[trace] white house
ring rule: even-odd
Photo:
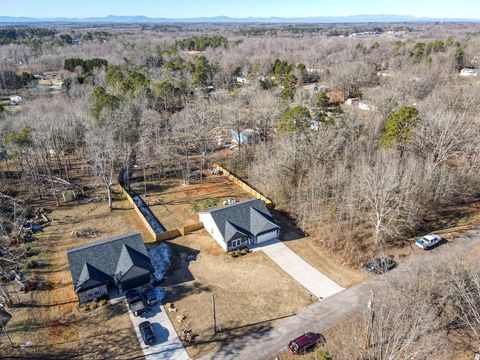
[[[237,77],[236,80],[237,83],[244,85],[250,85],[251,81],[246,78],[242,77]]]
[[[254,245],[278,238],[280,231],[280,227],[275,221],[266,207],[263,201],[255,199],[240,202],[211,210],[199,212],[199,219],[209,233],[225,251],[230,251],[250,245]]]
[[[475,77],[479,74],[478,73],[477,69],[463,68],[465,69],[461,69],[460,74],[460,76],[469,77]]]
[[[17,95],[12,95],[14,96],[10,96],[10,104],[12,105],[16,105],[20,104],[23,100],[22,97],[21,97]]]
[[[357,106],[360,110],[365,111],[378,111],[378,108],[372,105],[366,103],[362,101],[358,98],[350,98],[345,101],[345,104],[351,106]]]
[[[359,109],[365,111],[378,111],[378,108],[374,106],[363,102],[359,102],[358,105]]]
[[[350,98],[345,101],[345,104],[350,106],[354,105],[358,106],[359,102],[360,104],[360,99],[358,98]]]

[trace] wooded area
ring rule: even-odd
[[[477,202],[480,192],[480,77],[460,77],[461,68],[478,69],[480,58],[480,37],[477,25],[430,24],[358,25],[164,25],[53,25],[46,27],[6,27],[0,30],[0,298],[9,303],[11,295],[3,284],[20,280],[25,254],[14,249],[28,241],[33,221],[64,201],[65,191],[74,191],[74,201],[103,201],[111,210],[115,205],[115,190],[121,171],[138,182],[157,181],[178,173],[187,187],[193,178],[201,180],[210,162],[217,162],[238,175],[275,204],[276,208],[289,214],[299,228],[312,236],[318,245],[352,267],[360,267],[373,254],[404,246],[409,238],[438,229],[437,220],[456,207]],[[445,346],[440,330],[447,319],[469,334],[478,350],[480,327],[478,312],[480,299],[478,266],[463,268],[459,265],[443,274],[444,283],[422,278],[425,289],[414,283],[398,285],[395,294],[367,311],[366,319],[374,309],[377,315],[367,330],[357,323],[346,346],[333,348],[339,359],[425,359],[425,352],[418,350],[419,335],[430,332],[425,340],[439,351]],[[422,308],[416,317],[401,311],[423,303],[426,296],[430,303],[448,304],[448,317],[437,319],[442,306]],[[42,81],[60,81],[61,87],[45,87]],[[11,96],[21,96],[21,103],[14,105]],[[384,348],[383,343],[396,344],[391,348]]]

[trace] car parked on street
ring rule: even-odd
[[[156,341],[156,337],[152,326],[150,322],[149,321],[145,321],[139,324],[139,330],[140,332],[145,345],[150,345],[155,343]]]
[[[293,354],[303,354],[311,350],[316,347],[320,343],[324,343],[324,337],[317,333],[312,332],[308,332],[294,339],[289,342],[288,347]]]
[[[430,234],[416,240],[415,243],[417,246],[424,250],[427,250],[434,246],[438,244],[442,241],[442,238],[438,235],[434,234]]]
[[[159,302],[158,301],[155,289],[153,286],[149,285],[142,288],[142,294],[148,306],[152,306]]]
[[[378,275],[384,274],[385,273],[393,269],[398,265],[397,262],[390,258],[382,256],[380,256],[369,261],[365,266],[365,271],[368,273],[372,273]]]

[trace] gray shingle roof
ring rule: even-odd
[[[262,233],[274,230],[280,228],[277,224],[266,207],[263,201],[256,199],[241,202],[210,210],[204,212],[210,213],[225,241],[227,241],[237,232],[245,234],[250,234],[256,236]]]
[[[79,291],[97,286],[103,284],[105,284],[113,282],[112,277],[96,268],[87,262],[85,262],[77,282],[76,286],[76,290]]]
[[[133,265],[153,272],[153,268],[150,261],[142,238],[139,233],[128,233],[122,235],[99,241],[68,250],[67,254],[74,286],[77,292],[89,286],[94,282],[113,282],[117,269],[121,269],[124,273],[129,270]],[[84,284],[88,286],[81,286]]]
[[[154,268],[151,264],[150,259],[145,255],[135,250],[127,245],[123,245],[120,255],[117,267],[115,271],[115,279],[118,280],[122,279],[125,274],[134,266],[136,266],[154,272]]]

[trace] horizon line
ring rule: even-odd
[[[66,21],[99,20],[111,18],[140,18],[153,21],[158,20],[175,21],[184,20],[188,21],[201,19],[210,20],[220,19],[237,20],[297,20],[334,19],[342,19],[368,17],[387,17],[400,18],[424,21],[456,21],[479,22],[480,18],[438,17],[419,16],[409,15],[389,14],[385,13],[375,14],[363,13],[365,14],[335,15],[324,15],[302,16],[284,17],[286,16],[258,16],[234,17],[223,15],[219,15],[192,17],[151,17],[139,14],[140,15],[115,15],[111,14],[102,16],[71,17],[67,16],[45,17],[21,16],[0,15],[0,19],[24,20],[47,21]]]

